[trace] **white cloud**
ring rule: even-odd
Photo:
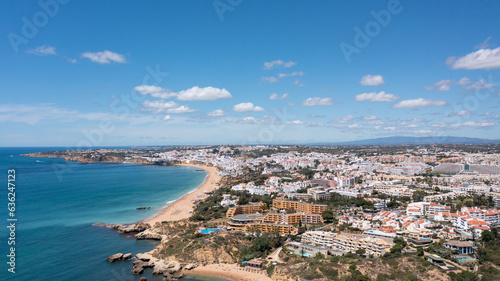
[[[202,88],[195,86],[189,89],[181,91],[177,94],[177,99],[183,101],[204,100],[208,100],[225,99],[232,98],[231,94],[225,89],[221,89],[212,87],[206,87]]]
[[[459,124],[453,124],[454,126],[459,127],[461,126],[470,127],[480,128],[485,127],[490,127],[494,126],[494,124],[493,122],[483,121],[482,120],[477,122],[473,121],[470,121]]]
[[[244,112],[261,111],[265,111],[262,107],[258,106],[256,106],[252,103],[250,102],[246,102],[248,103],[241,103],[234,106],[233,105],[233,110],[237,112]]]
[[[471,113],[467,110],[461,110],[460,112],[447,114],[446,116],[448,117],[461,116],[465,116],[470,114]]]
[[[362,128],[362,126],[361,126],[356,123],[352,124],[351,124],[347,126],[347,127],[351,129],[355,129]]]
[[[299,120],[293,120],[295,121],[287,122],[284,124],[291,125],[302,125],[305,123]]]
[[[178,107],[178,104],[173,101],[163,102],[165,101],[152,101],[146,100],[142,102],[142,106],[146,108],[145,110],[147,111],[151,111],[155,113],[158,113],[167,112],[168,109],[170,109]]]
[[[224,111],[221,109],[217,109],[211,112],[207,113],[207,116],[216,117],[220,117],[225,115]]]
[[[295,80],[294,83],[296,85],[300,87],[304,86],[304,83],[300,83],[300,81],[299,80]]]
[[[419,130],[414,132],[416,134],[429,134],[433,132],[429,130]]]
[[[410,124],[405,127],[410,128],[416,128],[419,126],[415,124]]]
[[[472,83],[473,81],[466,77],[464,77],[460,79],[457,84],[460,85],[464,86],[465,85]]]
[[[189,89],[181,91],[177,93],[161,87],[150,85],[141,85],[134,88],[139,94],[145,95],[149,94],[153,97],[164,99],[175,97],[179,100],[187,101],[211,100],[232,98],[231,94],[225,89],[221,89],[212,87],[206,87],[202,88],[195,86]]]
[[[163,120],[171,120],[172,119],[170,115],[165,115],[167,116],[164,116]]]
[[[278,81],[276,77],[272,77],[272,76],[270,77],[262,77],[261,80],[265,82],[272,83],[274,83]]]
[[[495,69],[500,68],[500,47],[493,49],[480,49],[476,51],[459,58],[454,57],[450,57],[445,61],[450,67],[452,69],[467,69],[471,70],[476,69]]]
[[[286,99],[290,96],[289,95],[288,93],[285,93],[281,96],[280,96],[276,93],[274,93],[270,95],[269,99],[273,100]]]
[[[441,128],[445,128],[449,126],[449,124],[445,122],[438,122],[436,123],[435,123],[431,126],[434,127]]]
[[[87,58],[94,62],[101,64],[108,64],[111,62],[121,63],[125,63],[126,61],[125,57],[123,55],[107,50],[104,51],[91,53],[93,52],[86,52],[81,54],[82,59],[83,58]]]
[[[276,61],[266,62],[264,64],[264,69],[271,69],[274,67],[281,67],[288,68],[293,66],[297,64],[293,61],[285,62],[281,60],[274,60]]]
[[[346,115],[348,116],[337,118],[333,118],[330,120],[334,123],[347,123],[354,119],[355,118],[351,115]]]
[[[303,76],[305,74],[301,71],[295,71],[291,73],[279,73],[278,76],[279,79],[287,77],[299,76]]]
[[[303,76],[305,74],[301,71],[295,71],[291,73],[279,73],[276,77],[270,76],[272,77],[262,77],[261,80],[268,83],[274,83],[278,81],[278,79],[281,79],[287,77],[299,76]],[[299,85],[300,86],[304,84]]]
[[[41,56],[50,55],[56,55],[56,51],[54,47],[46,45],[42,45],[34,49],[31,49],[26,51],[27,53]]]
[[[449,79],[445,80],[442,80],[433,84],[434,85],[424,88],[427,90],[432,90],[445,91],[449,91],[451,87],[451,85],[453,81]]]
[[[374,120],[378,118],[374,115],[369,115],[371,116],[367,116],[363,117],[363,120]]]
[[[413,118],[406,121],[413,123],[418,122],[422,122],[426,121],[425,119],[421,118]]]
[[[428,100],[421,98],[417,98],[419,99],[415,99],[405,100],[400,102],[394,105],[393,108],[402,108],[423,107],[433,107],[433,106],[437,107],[444,106],[448,104],[446,101],[436,100]]]
[[[255,118],[251,116],[247,116],[249,117],[246,117],[241,120],[239,120],[240,122],[245,123],[258,123],[258,120]]]
[[[197,111],[196,109],[192,109],[187,105],[183,105],[176,108],[172,108],[167,110],[167,113],[175,114],[179,114],[190,113]]]
[[[325,116],[326,115],[311,114],[309,114],[308,117],[315,118],[324,118]]]
[[[396,129],[396,128],[392,126],[390,127],[384,127],[384,131],[385,130],[395,131]]]
[[[399,99],[399,97],[394,95],[395,94],[386,94],[385,91],[382,91],[378,93],[375,92],[367,93],[360,94],[355,96],[355,101],[363,101],[382,102],[391,102],[395,101]]]
[[[151,96],[156,98],[167,99],[176,96],[176,93],[170,91],[170,90],[160,87],[152,85],[141,85],[136,87],[133,89],[139,93],[139,94],[144,95],[150,94]]]
[[[366,125],[383,125],[384,123],[383,121],[379,120],[373,120],[371,121],[363,123]]]
[[[467,90],[483,90],[494,86],[494,84],[490,83],[485,83],[487,82],[483,79],[481,79],[472,84],[468,86],[462,86]]]
[[[488,48],[490,44],[488,43],[489,41],[492,37],[490,35],[486,40],[479,44],[474,47],[476,49],[483,49]]]
[[[367,75],[363,76],[360,82],[362,86],[379,86],[384,84],[384,80],[382,75]]]
[[[77,62],[77,59],[75,59],[68,57],[64,57],[68,62],[73,63],[73,64]]]
[[[301,103],[302,106],[314,106],[327,105],[331,105],[334,103],[333,99],[332,99],[328,97],[326,98],[315,97],[311,98],[308,98]]]

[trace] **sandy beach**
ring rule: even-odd
[[[194,167],[205,170],[208,174],[204,182],[195,190],[185,195],[172,203],[158,215],[151,219],[146,220],[145,222],[153,225],[157,222],[168,221],[176,221],[189,218],[192,215],[188,212],[192,211],[194,206],[193,201],[196,200],[200,200],[205,198],[208,196],[203,192],[208,191],[212,192],[218,188],[217,183],[220,179],[219,172],[216,167],[211,167],[203,165],[193,164],[179,164],[179,166],[187,166]]]
[[[271,280],[266,274],[266,270],[262,271],[260,270],[240,267],[236,264],[212,264],[204,266],[200,266],[192,270],[183,272],[187,275],[204,275],[215,276],[224,278],[232,280],[245,281],[256,281],[265,280],[269,281]]]

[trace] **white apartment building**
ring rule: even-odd
[[[336,235],[336,234],[332,232],[318,231],[307,231],[309,232],[305,232],[302,236],[301,242],[310,244],[318,246],[328,247],[332,247],[333,246],[333,242]]]
[[[333,249],[343,250],[351,252],[355,252],[359,249],[364,249],[366,255],[372,255],[377,257],[381,256],[390,251],[390,249],[393,245],[385,240],[373,237],[366,237],[362,235],[337,235],[334,239]]]

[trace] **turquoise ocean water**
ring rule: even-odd
[[[105,261],[106,257],[118,252],[135,254],[152,250],[159,242],[151,241],[137,241],[133,236],[121,235],[115,231],[91,225],[96,222],[113,223],[134,223],[153,215],[168,203],[178,198],[199,186],[205,179],[206,173],[189,167],[141,165],[133,164],[83,164],[57,159],[23,157],[19,154],[36,152],[58,150],[57,148],[0,148],[0,218],[0,280],[139,280],[139,276],[131,275],[132,261],[124,261],[111,264]],[[9,250],[8,239],[10,232],[7,227],[9,215],[7,193],[7,172],[10,168],[16,170],[16,224],[15,237],[16,257],[15,274],[8,272]],[[152,276],[150,268],[144,275],[150,280],[165,280],[157,276]],[[222,279],[208,278],[187,278],[183,280],[220,280]],[[151,210],[135,210],[142,206],[151,206]]]

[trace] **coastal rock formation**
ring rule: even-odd
[[[225,263],[229,264],[237,262],[234,258],[225,251],[221,249],[205,248],[201,248],[203,249],[198,249],[193,252],[194,259],[201,263],[206,264],[221,263]]]
[[[111,256],[109,256],[106,260],[111,263],[115,261],[119,261],[122,260],[124,255],[122,253],[118,253],[116,254],[115,254]]]
[[[184,278],[184,274],[182,273],[177,273],[173,275],[173,278],[178,279],[180,279]]]
[[[141,274],[143,273],[145,268],[149,268],[154,266],[154,262],[150,262],[148,258],[148,261],[138,260],[134,261],[133,264],[133,268],[132,270],[133,274]]]
[[[134,225],[122,226],[118,227],[118,232],[122,234],[127,233],[132,233],[146,231],[144,230],[148,229],[152,227],[148,224],[143,222],[140,222]]]
[[[280,266],[276,266],[272,274],[271,279],[274,281],[298,281],[301,279],[298,277],[291,277],[291,272],[294,272],[294,270],[298,270],[300,268],[294,268],[294,266],[291,266],[291,268],[282,267]]]
[[[135,274],[142,274],[144,271],[144,267],[140,267],[134,266],[132,270],[132,273]]]
[[[161,240],[166,236],[157,233],[153,230],[152,229],[148,229],[135,235],[136,239],[139,240],[149,239],[154,240]]]
[[[156,260],[158,259],[154,258],[152,254],[148,253],[137,253],[139,254],[135,254],[137,255],[135,256],[137,260],[144,261],[148,262],[148,261],[152,260]]]
[[[188,264],[183,267],[183,268],[187,270],[190,270],[196,267],[198,267],[194,264]]]
[[[143,281],[147,281],[147,278],[146,277],[142,277],[138,280]]]
[[[104,227],[110,229],[117,229],[121,227],[123,227],[123,225],[119,224],[113,224],[97,223],[92,224],[95,226],[99,226]]]
[[[132,255],[131,253],[126,253],[128,254],[124,254],[122,258],[123,260],[127,260],[131,259]]]
[[[159,260],[154,263],[153,275],[154,274],[158,275],[161,274],[165,276],[165,277],[180,270],[181,268],[180,264],[177,263],[172,261],[166,260]]]
[[[158,275],[162,275],[165,277],[172,277],[171,275],[181,270],[183,266],[179,262],[171,260],[161,259],[156,258],[150,253],[140,253],[135,256],[137,260],[133,262],[134,266],[132,270],[133,274],[141,274],[144,270],[144,268],[153,268],[153,274]]]

